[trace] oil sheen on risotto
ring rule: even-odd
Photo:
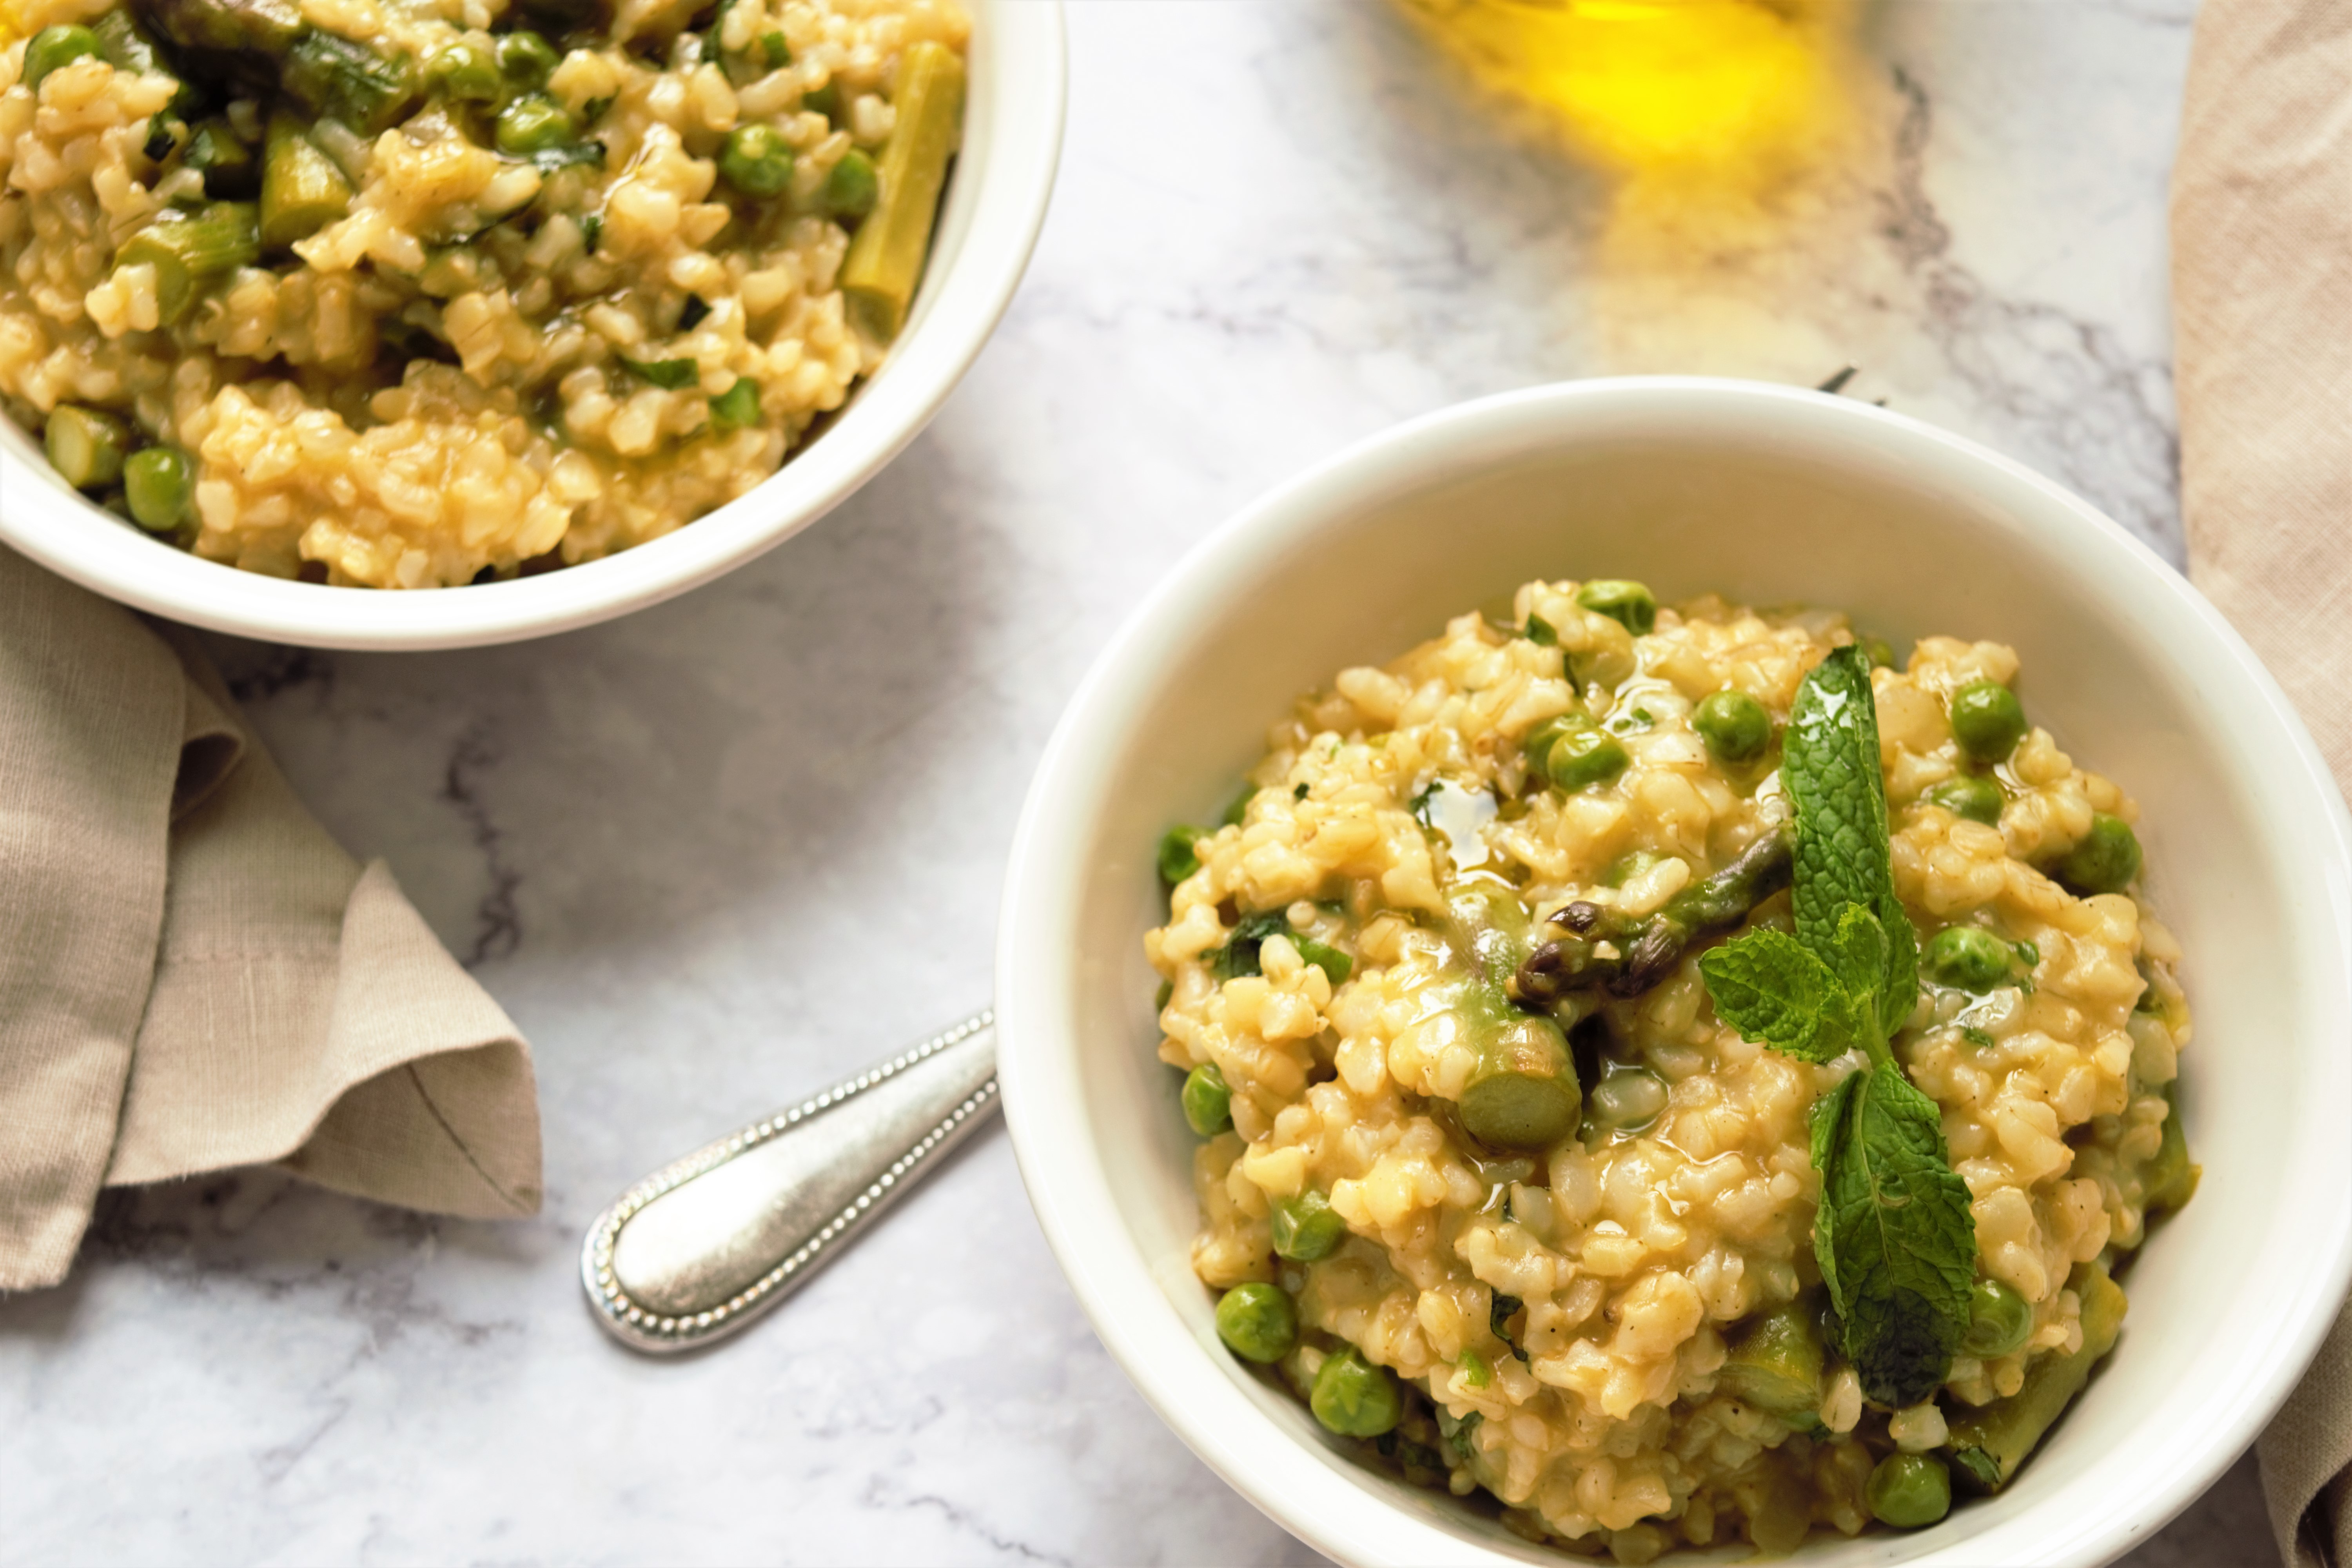
[[[1857,637],[1839,613],[1746,608],[1712,596],[1662,608],[1638,583],[1535,582],[1384,667],[1345,668],[1280,722],[1221,826],[1172,831],[1160,848],[1171,915],[1145,942],[1160,975],[1160,1057],[1183,1073],[1202,1222],[1192,1257],[1227,1346],[1287,1384],[1367,1463],[1498,1509],[1510,1529],[1575,1552],[1644,1563],[1685,1542],[1791,1550],[1812,1531],[1916,1526],[2011,1479],[2118,1336],[2123,1270],[2156,1214],[2187,1201],[2197,1179],[2172,1106],[2178,1054],[2190,1036],[2174,941],[2139,898],[2136,805],[2027,719],[2017,655],[2000,644],[1927,637],[1903,661],[1867,638],[1895,894],[1921,947],[1918,999],[1882,1058],[1932,1100],[1975,1239],[1964,1337],[1931,1390],[1897,1408],[1871,1399],[1844,1355],[1815,1252],[1816,1172],[1808,1116],[1864,1055],[1809,1063],[1720,1023],[1699,960],[1738,931],[1791,927],[1782,743],[1808,673]],[[1554,1101],[1498,1100],[1483,1089],[1523,1035],[1567,1044]],[[1560,984],[1563,944],[1599,984]]]
[[[414,589],[490,580],[595,558],[663,535],[757,486],[878,361],[905,318],[961,124],[967,17],[956,0],[0,0],[0,407],[37,437],[64,479],[148,531],[214,562],[327,584]]]

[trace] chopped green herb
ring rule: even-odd
[[[2013,945],[2020,959],[2029,969],[2038,967],[2040,957],[2039,946],[2030,940],[2021,940]]]
[[[650,362],[635,361],[624,356],[617,356],[625,368],[650,384],[667,390],[681,390],[695,384],[700,376],[698,363],[691,359],[677,359]]]
[[[772,70],[790,63],[792,57],[785,36],[782,31],[771,30],[763,35],[761,43],[766,65]]]
[[[748,377],[739,377],[735,384],[725,393],[710,400],[711,419],[714,426],[721,430],[730,430],[748,426],[757,422],[761,414],[757,384]]]
[[[691,331],[710,314],[710,307],[698,295],[689,293],[681,308],[677,322],[677,331]]]
[[[1971,1026],[1961,1027],[1960,1036],[1969,1044],[1980,1049],[1991,1049],[1997,1043],[1991,1035],[1979,1027]]]
[[[1525,1304],[1521,1298],[1496,1291],[1492,1297],[1490,1304],[1490,1330],[1497,1337],[1508,1342],[1510,1338],[1506,1328],[1507,1321],[1521,1310]]]
[[[1163,837],[1158,850],[1157,864],[1160,880],[1171,889],[1193,875],[1201,867],[1195,847],[1200,839],[1207,835],[1204,829],[1185,826],[1179,826],[1169,830]]]
[[[1465,1350],[1457,1362],[1464,1373],[1464,1380],[1466,1385],[1473,1388],[1485,1388],[1490,1384],[1492,1374],[1491,1368],[1483,1355],[1474,1350]]]
[[[1483,1420],[1483,1413],[1474,1409],[1459,1418],[1453,1415],[1441,1403],[1436,1409],[1436,1419],[1446,1444],[1463,1460],[1467,1461],[1475,1457],[1473,1435]],[[1465,1352],[1463,1364],[1469,1365],[1471,1352]],[[1483,1378],[1471,1386],[1486,1386]],[[1478,1363],[1484,1365],[1483,1357]]]
[[[593,126],[612,108],[615,100],[611,95],[585,100],[581,112],[583,124]]]
[[[1243,916],[1225,944],[1213,954],[1209,964],[1212,974],[1220,984],[1233,979],[1262,973],[1260,952],[1265,938],[1286,931],[1286,921],[1280,913],[1261,913]]]
[[[1424,828],[1432,827],[1430,809],[1438,788],[1437,781],[1433,780],[1411,798],[1408,810]]]
[[[1541,647],[1557,647],[1559,643],[1558,633],[1552,624],[1540,616],[1531,613],[1527,619],[1524,635],[1527,639]]]
[[[579,222],[586,251],[592,255],[597,250],[604,221],[600,215],[590,214],[583,216]]]
[[[1303,961],[1311,966],[1321,969],[1334,986],[1343,984],[1352,973],[1352,959],[1344,952],[1315,939],[1293,933],[1292,940]]]
[[[1302,782],[1296,785],[1293,791],[1293,800],[1303,801],[1307,798],[1311,789],[1307,783]]]

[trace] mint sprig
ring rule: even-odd
[[[1871,1400],[1900,1407],[1927,1399],[1943,1382],[1969,1322],[1976,1249],[1969,1189],[1951,1168],[1937,1104],[1907,1080],[1889,1045],[1917,997],[1917,940],[1894,889],[1879,745],[1866,656],[1853,647],[1836,649],[1801,684],[1784,741],[1782,783],[1794,806],[1794,934],[1757,927],[1702,956],[1700,965],[1718,1016],[1744,1036],[1805,1061],[1824,1062],[1859,1047],[1867,1063],[1815,1105],[1811,1123],[1811,1156],[1822,1180],[1813,1247],[1840,1324],[1840,1347]]]

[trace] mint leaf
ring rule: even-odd
[[[1836,648],[1801,684],[1784,738],[1783,784],[1795,808],[1794,913],[1798,937],[1818,954],[1834,950],[1843,909],[1853,904],[1877,917],[1888,946],[1876,994],[1879,1028],[1889,1035],[1907,1017],[1916,998],[1917,939],[1893,889],[1888,828],[1869,663],[1859,647]]]
[[[1776,929],[1759,926],[1702,955],[1698,963],[1719,1017],[1745,1037],[1802,1060],[1830,1061],[1853,1045],[1852,998],[1830,967],[1794,938]]]
[[[1859,905],[1848,904],[1839,911],[1838,922],[1825,960],[1852,996],[1874,996],[1884,982],[1888,954],[1888,942],[1884,926],[1874,914]]]
[[[1892,1068],[1853,1074],[1816,1106],[1811,1128],[1813,1157],[1823,1176],[1815,1225],[1815,1253],[1839,1319],[1843,1351],[1870,1400],[1898,1408],[1920,1403],[1942,1384],[1969,1323],[1976,1248],[1969,1190],[1951,1169],[1937,1104]]]

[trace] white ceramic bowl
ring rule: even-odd
[[[1162,914],[1152,855],[1168,824],[1211,819],[1294,696],[1352,663],[1387,661],[1468,608],[1536,576],[1638,577],[1669,599],[1717,588],[1738,599],[1842,606],[1899,647],[1931,631],[2000,639],[2020,650],[2027,707],[2070,751],[2137,795],[2151,898],[2181,939],[2197,1035],[2184,1059],[2185,1123],[2205,1174],[2195,1201],[2159,1229],[2129,1276],[2131,1316],[2116,1355],[2010,1489],[1921,1532],[1810,1543],[1811,1563],[2096,1564],[2147,1537],[2214,1480],[2263,1427],[2312,1354],[2352,1277],[2352,822],[2301,723],[2242,641],[2178,574],[2089,505],[2020,467],[1947,433],[1854,402],[1750,383],[1647,378],[1562,384],[1481,401],[1412,423],[1331,459],[1242,513],[1193,552],[1134,615],[1087,678],[1050,743],[1019,825],[1002,916],[997,987],[1003,1092],[1021,1166],[1048,1239],[1103,1341],[1160,1415],[1210,1467],[1308,1544],[1348,1563],[1558,1562],[1445,1500],[1361,1471],[1325,1446],[1306,1410],[1244,1373],[1214,1338],[1210,1299],[1187,1265],[1196,1218],[1174,1073],[1159,1064],[1143,934]]]
[[[1066,99],[1064,18],[1056,0],[967,0],[974,16],[965,131],[922,282],[906,326],[879,371],[857,388],[832,426],[751,493],[664,537],[604,559],[529,578],[444,591],[384,593],[287,582],[205,561],[142,534],[65,486],[19,426],[0,417],[0,542],[91,590],[173,620],[269,640],[327,647],[424,649],[495,644],[573,629],[648,605],[701,584],[782,542],[841,503],[916,437],[971,365],[1005,310],[1025,268],[1045,213],[1058,162]]]

